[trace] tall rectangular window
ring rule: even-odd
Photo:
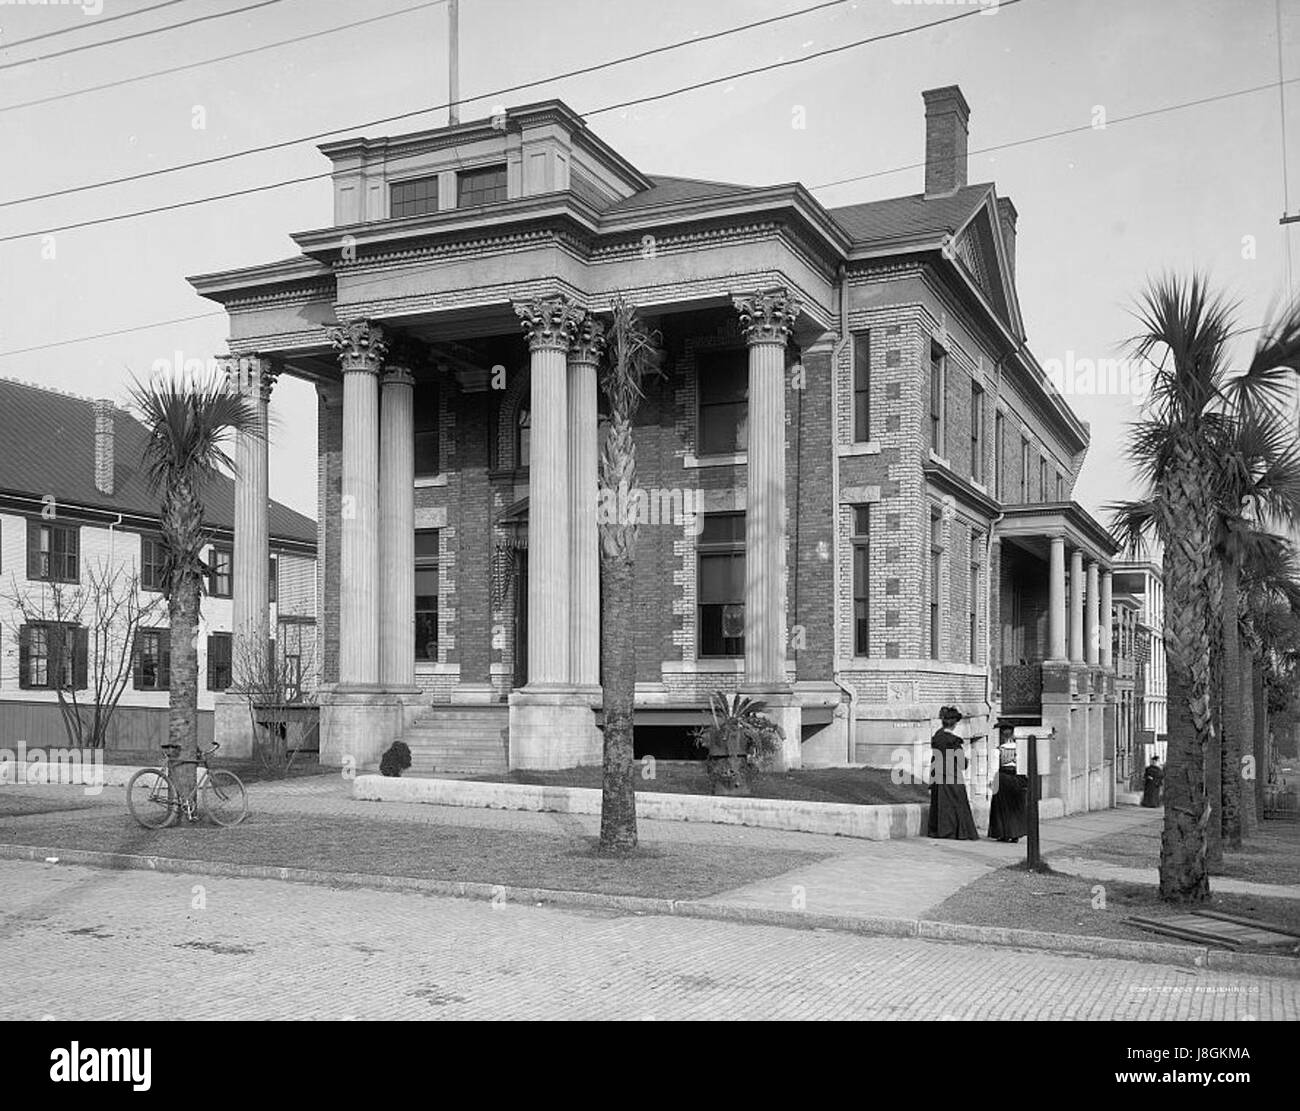
[[[1039,500],[1045,503],[1048,499],[1047,477],[1048,469],[1046,456],[1040,456],[1039,461]]]
[[[170,675],[170,630],[163,628],[140,628],[136,634],[136,648],[133,669],[133,686],[135,690],[156,691],[165,691],[169,689]]]
[[[268,601],[273,604],[278,603],[278,557],[274,554],[270,554],[268,562]]]
[[[27,579],[35,581],[70,583],[79,583],[79,526],[29,518],[27,535],[28,551]]]
[[[226,547],[212,546],[209,570],[209,594],[214,597],[231,597],[233,582],[233,549]]]
[[[207,689],[214,691],[222,691],[228,689],[233,683],[232,644],[232,635],[226,631],[209,634],[207,642]]]
[[[854,365],[853,398],[853,417],[854,443],[868,442],[871,438],[870,425],[870,389],[871,375],[870,358],[871,348],[869,331],[855,335],[853,354]]]
[[[929,426],[930,432],[930,448],[938,456],[945,458],[946,363],[946,354],[937,343],[932,342],[930,349],[930,370],[929,374],[930,412]]]
[[[968,600],[969,622],[969,663],[979,664],[979,616],[980,584],[981,580],[979,555],[983,538],[979,533],[972,531],[971,536],[970,571]]]
[[[1019,499],[1021,503],[1029,503],[1030,478],[1030,450],[1028,440],[1022,436],[1020,446],[1020,480]]]
[[[395,218],[438,212],[438,176],[434,175],[408,181],[395,183],[390,186],[390,217]]]
[[[55,622],[40,622],[19,626],[19,687],[25,689],[87,689],[88,657],[88,629],[74,624]]]
[[[739,453],[747,449],[748,390],[748,354],[746,349],[711,352],[697,358],[698,405],[699,415],[698,453],[702,455]]]
[[[982,387],[972,380],[970,406],[971,418],[970,441],[970,464],[972,480],[982,484],[984,480],[984,443],[983,439],[984,421],[984,392]]]
[[[994,470],[993,474],[995,496],[1001,500],[1004,496],[1004,464],[1005,438],[1004,415],[1000,412],[995,412],[995,421]]]
[[[141,539],[140,585],[142,590],[151,591],[162,591],[165,585],[164,578],[164,567],[165,561],[162,537],[145,535]]]
[[[415,657],[419,660],[438,661],[439,565],[439,530],[416,530],[414,535],[415,557]]]
[[[414,472],[416,476],[432,476],[440,473],[439,400],[438,383],[431,381],[416,383],[413,399],[414,409],[413,417],[414,439]]]
[[[853,599],[854,612],[853,617],[854,656],[870,657],[869,635],[870,631],[870,506],[856,506],[852,508],[853,518],[852,551]]]
[[[1062,473],[1058,471],[1055,477],[1055,501],[1060,502],[1065,501],[1064,488],[1064,477]]]
[[[735,657],[744,655],[745,589],[745,515],[741,513],[705,514],[697,544],[698,651],[701,657]]]
[[[457,207],[465,207],[490,203],[507,199],[507,169],[505,164],[478,169],[463,171],[457,175]]]
[[[932,509],[930,525],[930,572],[929,595],[929,637],[931,658],[937,660],[941,658],[941,603],[943,544],[941,511]]]

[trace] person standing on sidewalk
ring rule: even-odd
[[[1151,761],[1144,773],[1144,788],[1141,803],[1142,807],[1155,808],[1161,805],[1161,795],[1164,773],[1157,756],[1152,756]]]
[[[1026,807],[1028,780],[1026,776],[1017,774],[1014,747],[999,749],[1003,761],[999,768],[990,807],[988,836],[1002,842],[1015,842],[1027,833],[1027,816]]]
[[[966,762],[962,740],[952,731],[963,716],[955,706],[943,706],[940,711],[941,729],[935,732],[931,740],[933,777],[930,788],[930,803],[928,833],[929,837],[969,840],[979,840],[968,797],[965,778]]]

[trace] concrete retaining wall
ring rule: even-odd
[[[919,804],[867,806],[849,804],[637,792],[637,817],[644,819],[740,825],[878,840],[922,835],[929,807]],[[600,814],[601,792],[593,788],[573,788],[419,778],[394,778],[364,774],[354,780],[353,797],[361,800],[416,802],[444,805],[596,815]]]

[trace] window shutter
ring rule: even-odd
[[[73,636],[73,655],[74,687],[78,690],[84,690],[88,688],[88,630],[84,627],[76,627],[70,630]]]
[[[159,689],[170,690],[170,629],[161,631],[158,635],[159,647],[159,674],[158,679]]]
[[[27,579],[32,580],[40,580],[42,576],[40,553],[41,522],[28,518],[27,523]]]
[[[30,649],[30,626],[24,625],[19,628],[19,685],[21,689],[30,689],[29,679],[30,675],[29,669]]]
[[[143,631],[137,630],[135,636],[133,649],[132,670],[132,679],[133,689],[138,690],[143,689],[142,648]]]
[[[208,690],[216,690],[215,683],[214,665],[216,656],[216,652],[214,645],[216,639],[211,633],[207,639],[206,674],[206,685]]]

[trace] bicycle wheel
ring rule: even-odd
[[[198,789],[200,806],[217,825],[232,826],[243,821],[247,814],[247,805],[244,785],[234,773],[224,770],[208,771]]]
[[[168,775],[157,769],[142,769],[134,774],[128,783],[127,790],[128,807],[134,819],[143,827],[149,829],[161,829],[174,823],[178,816],[180,805],[180,794]]]

